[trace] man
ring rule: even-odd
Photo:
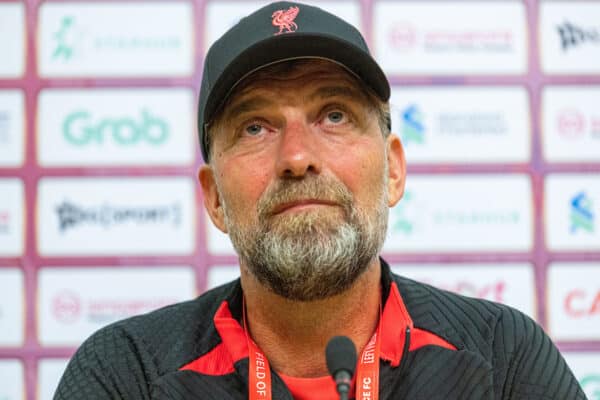
[[[350,398],[364,399],[582,399],[586,398],[556,348],[534,321],[505,306],[451,294],[391,274],[388,264],[378,257],[385,237],[389,209],[402,198],[405,180],[405,163],[401,142],[390,130],[388,101],[391,89],[382,71],[369,54],[363,38],[355,28],[316,7],[284,2],[264,7],[239,22],[214,44],[206,57],[199,105],[199,124],[202,153],[207,164],[199,171],[205,206],[214,225],[229,234],[240,259],[240,280],[205,293],[198,299],[114,324],[91,336],[73,358],[58,389],[55,399],[338,399],[334,382],[327,370],[325,349],[330,338],[340,334],[351,339],[360,354]]]

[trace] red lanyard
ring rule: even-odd
[[[379,378],[380,339],[381,317],[377,329],[363,350],[357,365],[356,376],[356,400],[378,400]],[[249,361],[249,400],[271,400],[271,374],[268,361],[264,354],[249,336],[244,314],[244,326],[248,345]]]
[[[271,375],[268,361],[263,353],[249,336],[246,332],[247,343],[248,341],[249,363],[249,400],[271,400]]]
[[[358,362],[356,374],[356,400],[377,400],[378,398],[379,381],[380,335],[381,322],[379,322],[377,331],[376,331],[365,347]]]

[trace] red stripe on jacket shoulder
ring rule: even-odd
[[[414,327],[413,321],[405,305],[396,283],[392,282],[390,286],[390,292],[383,310],[381,325],[382,332],[381,341],[381,358],[388,360],[393,367],[399,366],[403,354],[406,340],[406,334],[407,328],[410,329],[410,336],[409,351],[413,351],[425,346],[430,345],[438,346],[452,350],[456,350],[456,347],[444,339],[431,332],[418,328]]]
[[[214,316],[214,323],[222,342],[208,352],[191,362],[180,368],[180,370],[189,370],[208,375],[224,375],[234,372],[234,363],[242,359],[248,357],[248,352],[246,336],[238,321],[233,318],[228,305],[227,301],[223,301]]]
[[[210,375],[226,375],[234,372],[233,362],[229,353],[224,344],[220,342],[220,344],[204,355],[189,363],[180,368],[180,370],[190,370],[201,374]]]
[[[456,347],[444,339],[428,331],[417,328],[412,329],[410,342],[409,351],[413,351],[428,345],[432,345],[442,347],[451,350],[455,351],[458,349]]]

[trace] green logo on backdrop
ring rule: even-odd
[[[515,225],[519,223],[520,219],[520,215],[518,211],[514,210],[491,210],[487,211],[475,210],[439,210],[434,213],[433,216],[434,223],[438,225],[457,225],[461,226],[470,225]]]
[[[53,60],[61,59],[64,61],[68,61],[72,60],[74,56],[80,56],[82,48],[99,52],[148,51],[159,51],[161,52],[178,50],[182,48],[182,39],[176,35],[166,35],[156,34],[151,30],[146,34],[122,32],[95,32],[93,26],[85,28],[84,24],[78,23],[73,16],[63,16],[60,20],[60,24],[57,30],[52,36],[55,43],[55,47],[52,56]]]
[[[422,225],[424,220],[431,218],[432,226],[451,227],[459,227],[482,226],[486,227],[501,226],[517,226],[522,220],[519,210],[509,209],[504,210],[500,209],[479,210],[469,209],[441,209],[429,210],[416,200],[416,195],[410,191],[406,191],[403,198],[398,205],[394,208],[392,221],[390,227],[392,232],[408,236],[414,233]]]
[[[590,400],[600,400],[600,375],[591,374],[593,375],[584,376],[580,383],[584,391],[588,396]]]
[[[397,219],[392,226],[392,230],[397,233],[401,233],[405,235],[409,235],[413,233],[414,227],[414,221],[406,215],[406,208],[409,207],[412,202],[413,198],[413,194],[409,191],[405,191],[404,195],[402,199],[398,204],[394,213]]]
[[[102,145],[106,141],[111,139],[118,144],[124,146],[129,146],[144,142],[153,145],[159,145],[163,143],[168,139],[169,133],[169,127],[168,123],[159,117],[153,116],[148,110],[144,109],[141,112],[141,120],[136,121],[135,119],[126,117],[118,118],[106,118],[94,121],[90,112],[84,110],[71,112],[65,119],[63,123],[63,134],[66,140],[70,143],[77,146],[82,146],[92,144]]]
[[[58,31],[55,33],[53,35],[57,43],[56,47],[52,55],[53,60],[61,57],[65,60],[69,60],[73,54],[73,47],[67,43],[68,41],[67,36],[68,38],[69,30],[74,26],[74,18],[70,16],[64,16],[61,21],[61,25]]]

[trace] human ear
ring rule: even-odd
[[[398,136],[394,134],[390,134],[386,139],[388,171],[388,206],[393,207],[403,196],[405,186],[406,168],[406,163],[402,144]]]
[[[199,169],[198,178],[202,188],[203,192],[204,205],[207,212],[214,225],[220,230],[225,233],[227,233],[227,229],[225,224],[225,220],[223,207],[217,187],[213,168],[209,165],[204,165]]]

